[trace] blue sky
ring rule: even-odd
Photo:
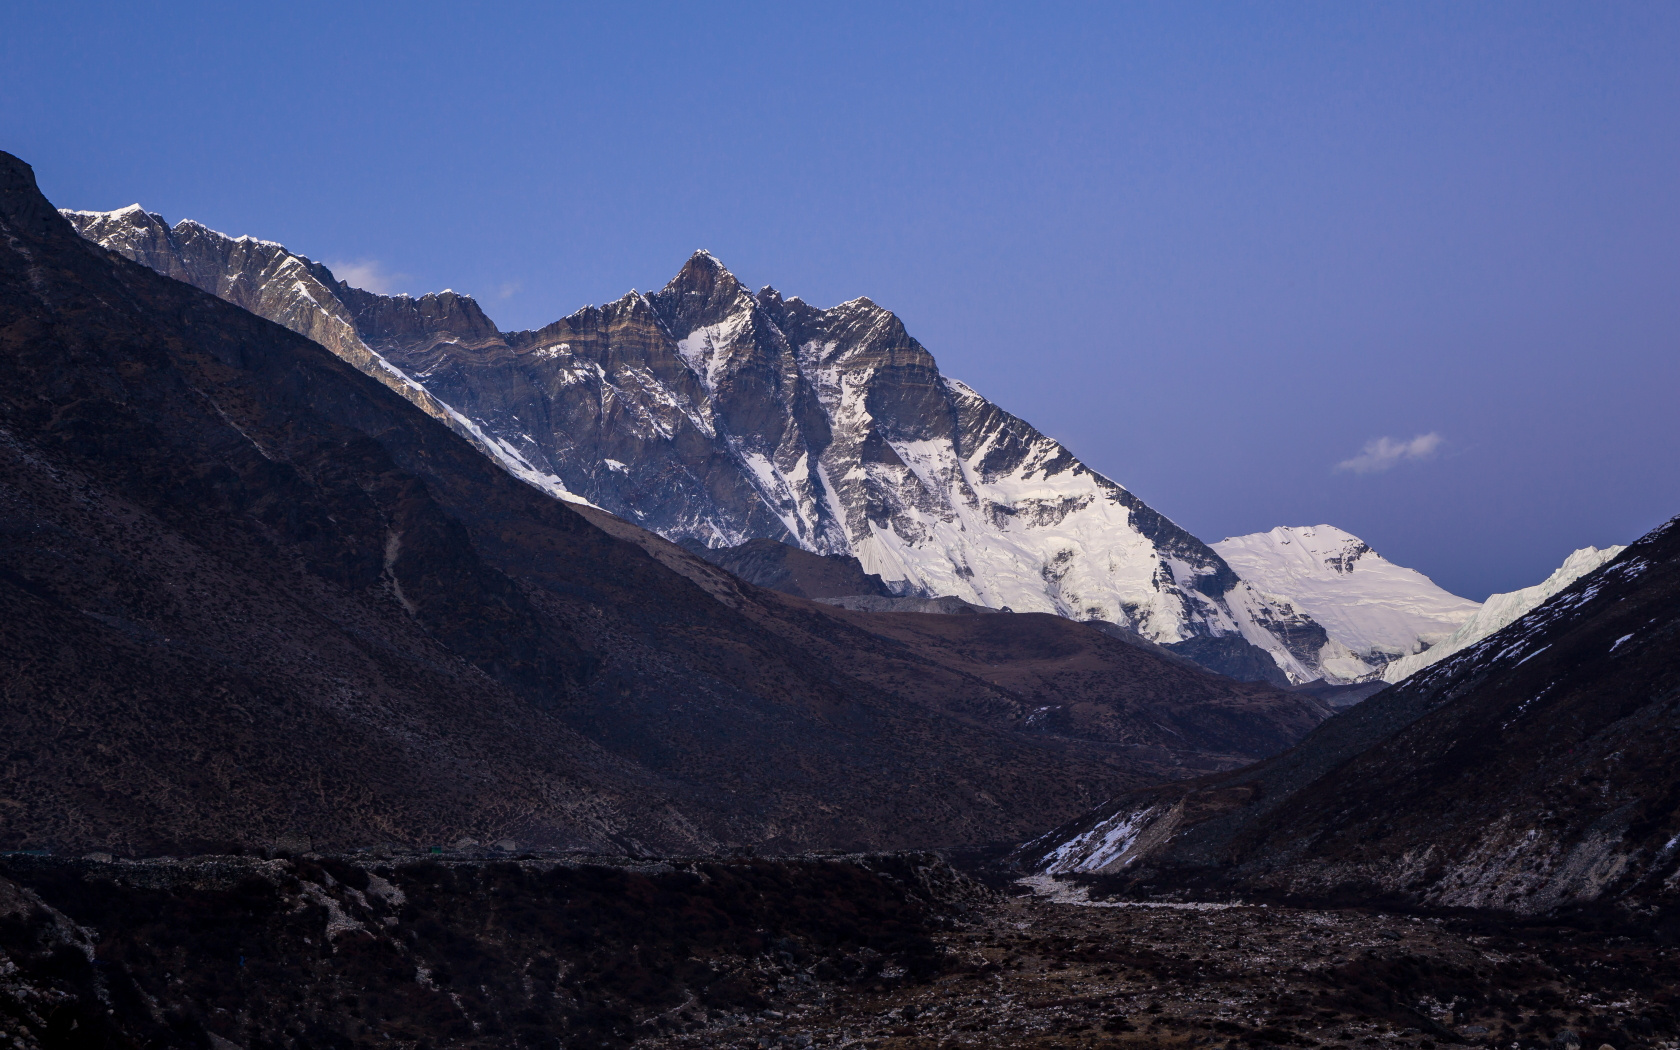
[[[472,291],[503,328],[535,327],[585,304],[664,284],[694,248],[710,248],[744,280],[826,305],[864,294],[899,313],[946,370],[1026,418],[1207,541],[1284,524],[1334,523],[1472,599],[1538,581],[1575,546],[1626,542],[1680,509],[1680,4],[1631,2],[898,5],[46,4],[10,7],[0,45],[0,146],[33,163],[46,193],[61,206],[108,209],[129,203],[278,241],[396,291]]]

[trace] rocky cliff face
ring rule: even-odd
[[[1371,673],[1297,606],[1245,583],[1214,551],[1027,424],[947,376],[893,314],[864,298],[822,310],[768,288],[754,295],[708,253],[697,253],[664,290],[585,309],[536,331],[499,334],[471,301],[454,295],[388,298],[348,288],[319,265],[264,242],[217,238],[184,221],[172,229],[137,207],[110,213],[65,213],[86,237],[311,336],[445,420],[512,471],[561,497],[585,500],[670,539],[721,547],[767,537],[820,554],[850,555],[898,592],[955,596],[976,604],[1116,622],[1159,644],[1188,644],[1205,656],[1252,665],[1251,646],[1262,650],[1288,682]]]
[[[1402,895],[1428,904],[1532,912],[1611,901],[1674,905],[1680,893],[1680,537],[1680,518],[1644,537],[1508,626],[1328,721],[1292,749],[1240,772],[1124,796],[1077,823],[1024,848],[1023,857],[1050,871],[1112,873],[1149,886],[1198,884],[1306,895]]]

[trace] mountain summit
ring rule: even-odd
[[[1324,626],[1330,639],[1344,646],[1355,659],[1346,662],[1330,661],[1325,669],[1349,677],[1361,677],[1364,667],[1389,665],[1391,661],[1423,652],[1447,638],[1479,609],[1478,604],[1445,591],[1420,572],[1389,562],[1358,537],[1327,524],[1307,527],[1279,527],[1266,532],[1225,539],[1212,546],[1246,580],[1267,593],[1283,597]]]
[[[65,212],[84,237],[308,335],[451,425],[510,471],[559,498],[588,502],[674,541],[729,548],[753,539],[776,539],[815,553],[852,556],[897,593],[957,597],[974,604],[1113,622],[1220,669],[1295,681],[1364,678],[1377,672],[1294,603],[1245,583],[1220,554],[1078,459],[1064,447],[941,371],[895,315],[863,297],[823,310],[768,288],[754,295],[709,252],[696,252],[665,288],[579,311],[536,331],[498,333],[471,299],[448,293],[416,299],[374,295],[338,282],[326,268],[268,242],[226,237],[184,220],[172,227],[137,206],[114,212]]]

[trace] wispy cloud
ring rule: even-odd
[[[410,280],[410,275],[388,272],[379,260],[363,259],[364,260],[331,262],[325,263],[338,279],[356,288],[380,294],[391,294],[399,291],[399,285]]]
[[[522,282],[516,281],[503,283],[497,290],[497,298],[501,300],[505,300],[509,299],[522,290]]]
[[[1386,436],[1367,442],[1360,454],[1337,464],[1336,470],[1365,474],[1387,471],[1402,462],[1420,460],[1431,458],[1444,441],[1438,431],[1415,436],[1410,441],[1398,441]]]

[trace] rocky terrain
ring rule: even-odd
[[[449,292],[419,297],[373,295],[336,280],[326,268],[270,242],[228,237],[186,219],[172,226],[136,205],[116,212],[65,212],[84,236],[312,338],[457,430],[504,468],[555,496],[590,503],[677,542],[729,549],[753,540],[776,540],[818,554],[854,557],[894,593],[957,597],[973,604],[1113,622],[1237,678],[1288,683],[1366,678],[1380,670],[1332,637],[1297,604],[1243,581],[1219,554],[1029,425],[948,376],[894,315],[864,297],[823,310],[767,287],[754,295],[708,253],[697,252],[665,288],[579,311],[537,331],[500,333],[472,299]]]
[[[1359,907],[1294,907],[1265,902],[1108,904],[1048,878],[989,892],[928,854],[647,861],[490,851],[466,845],[434,856],[375,850],[347,856],[210,857],[132,862],[0,856],[0,1028],[18,1048],[608,1047],[1100,1048],[1223,1047],[1557,1047],[1672,1048],[1680,1034],[1680,928],[1579,918],[1524,921],[1488,914],[1377,911]]]
[[[561,501],[501,469],[466,440],[316,342],[85,241],[37,192],[27,165],[0,157],[0,411],[0,658],[9,698],[0,711],[0,848],[95,849],[125,854],[266,845],[296,833],[326,848],[478,838],[604,850],[891,848],[1020,840],[1124,789],[1241,764],[1290,744],[1327,713],[1316,699],[1187,669],[1065,618],[947,616],[956,624],[908,634],[841,609],[754,587],[676,545],[600,509]],[[1009,620],[1026,633],[1014,642],[978,620]]]
[[[0,856],[0,1027],[13,1047],[90,1047],[625,1046],[662,1031],[755,1014],[793,988],[923,981],[946,966],[945,953],[928,936],[963,906],[963,880],[932,855],[638,862],[507,853],[488,861],[454,849],[447,854],[259,857],[224,856],[120,862],[101,855],[82,861]]]
[[[1495,634],[1329,720],[1291,750],[1242,771],[1119,797],[1084,819],[1023,848],[1024,860],[1047,871],[1105,873],[1117,885],[1186,885],[1313,897],[1382,898],[1533,914],[1592,905],[1671,909],[1680,897],[1680,636],[1680,518],[1655,530]]]

